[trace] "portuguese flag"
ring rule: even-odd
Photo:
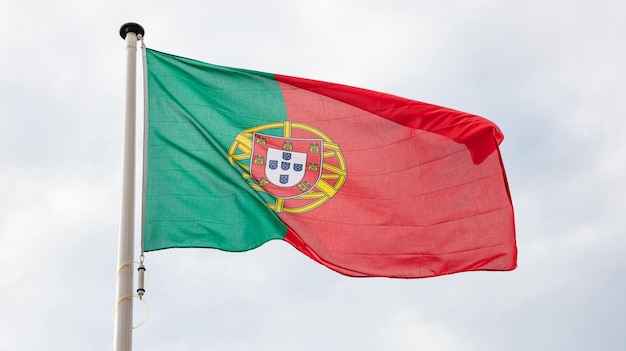
[[[143,250],[148,251],[170,248],[214,248],[227,251],[247,251],[274,239],[284,240],[312,259],[344,275],[413,278],[480,270],[513,270],[516,266],[516,246],[512,204],[498,146],[504,137],[495,124],[478,116],[382,93],[325,82],[213,65],[148,49],[146,53],[148,110],[145,173]]]

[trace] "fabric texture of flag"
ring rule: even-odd
[[[146,49],[148,109],[145,179],[143,247],[145,251],[182,247],[215,248],[227,251],[247,251],[274,239],[284,240],[317,262],[345,275],[415,278],[479,270],[511,270],[515,268],[517,254],[512,203],[498,146],[504,137],[497,126],[484,118],[450,109],[368,90],[318,81],[214,65]]]

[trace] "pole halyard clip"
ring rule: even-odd
[[[144,259],[143,252],[140,258],[140,263],[137,269],[138,273],[138,279],[137,290],[136,290],[140,300],[142,300],[143,296],[145,293],[145,275],[146,269],[143,263]]]

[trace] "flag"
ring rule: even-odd
[[[273,239],[284,240],[312,259],[344,275],[408,278],[425,277],[475,270],[513,270],[516,266],[516,246],[512,203],[498,146],[504,137],[495,124],[479,116],[378,92],[331,83],[214,65],[146,49],[148,111],[146,144],[143,247],[145,251],[182,247],[213,248],[228,251],[247,251]]]

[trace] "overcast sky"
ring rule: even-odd
[[[385,92],[482,115],[499,125],[506,137],[501,147],[515,209],[519,253],[518,268],[511,272],[477,272],[414,280],[348,278],[317,264],[285,243],[276,240],[248,253],[225,253],[215,250],[181,249],[147,253],[149,314],[146,323],[134,331],[134,350],[372,350],[623,350],[626,340],[626,149],[626,1],[396,1],[344,0],[288,1],[40,1],[0,0],[0,350],[111,350],[120,204],[125,71],[125,46],[117,31],[124,22],[133,21],[145,26],[147,47],[212,63],[342,83]],[[145,308],[136,302],[135,325],[143,319]]]

